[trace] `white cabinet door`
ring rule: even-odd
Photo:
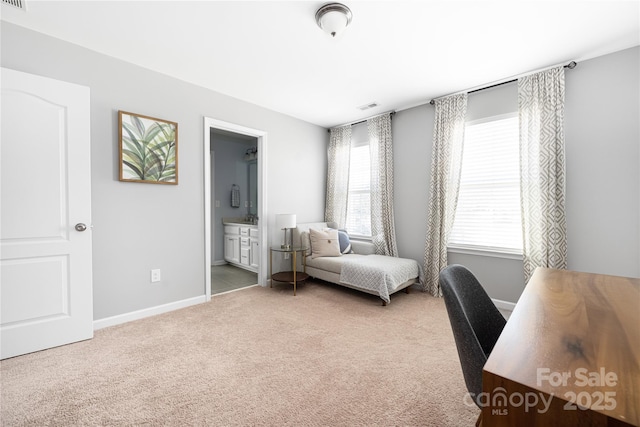
[[[225,254],[225,260],[229,262],[240,263],[240,237],[237,235],[225,235],[225,244],[224,248]]]
[[[1,156],[0,293],[0,322],[1,358],[6,358],[91,338],[93,334],[92,259],[90,200],[91,177],[90,164],[90,88],[2,68],[1,81]]]
[[[259,266],[259,242],[257,238],[255,239],[252,238],[251,241],[250,262],[250,266],[257,269]]]

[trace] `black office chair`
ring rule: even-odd
[[[482,370],[494,346],[506,323],[504,318],[474,275],[466,267],[459,265],[450,265],[440,272],[439,279],[453,332],[466,386],[475,403],[480,407],[479,397],[482,390]]]

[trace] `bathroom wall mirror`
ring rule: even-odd
[[[257,187],[258,183],[257,176],[257,160],[252,160],[248,162],[248,184],[249,210],[249,214],[253,215],[257,215]]]

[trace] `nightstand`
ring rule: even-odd
[[[308,249],[304,247],[299,247],[293,246],[289,248],[283,248],[280,246],[272,246],[270,250],[269,268],[271,280],[270,287],[273,287],[273,281],[285,282],[293,284],[293,294],[296,295],[296,289],[297,283],[306,280],[309,276],[306,272],[306,254]],[[273,273],[272,264],[272,258],[273,252],[277,252],[287,254],[291,254],[292,262],[292,270]],[[299,252],[302,257],[303,271],[298,273],[297,269],[297,257]]]

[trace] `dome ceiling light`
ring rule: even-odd
[[[340,3],[328,3],[319,8],[315,16],[317,24],[321,29],[332,37],[334,37],[347,27],[350,23],[352,19],[352,12],[348,7]]]

